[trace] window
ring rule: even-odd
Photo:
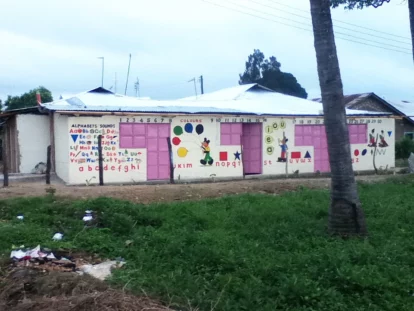
[[[120,123],[120,148],[146,148],[146,124],[124,123]]]
[[[222,123],[220,124],[221,128],[220,134],[221,140],[221,145],[235,145],[240,146],[241,144],[242,127],[242,123]]]
[[[414,133],[412,132],[405,132],[404,135],[404,137],[407,137],[411,139],[414,139]]]

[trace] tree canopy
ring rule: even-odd
[[[20,96],[11,96],[9,95],[4,104],[7,110],[11,110],[24,108],[31,107],[36,107],[37,105],[36,93],[39,92],[41,96],[42,102],[49,102],[53,101],[53,98],[51,92],[43,86],[39,86],[39,87],[31,90],[25,93]]]
[[[342,4],[345,4],[347,9],[354,9],[355,7],[361,9],[365,7],[367,7],[372,6],[376,8],[382,5],[386,2],[389,4],[390,0],[330,0],[331,2],[331,6],[335,8]]]
[[[281,72],[281,65],[274,56],[269,57],[269,59],[265,59],[264,55],[259,49],[255,49],[253,54],[248,56],[248,60],[245,65],[246,68],[243,74],[240,74],[239,84],[257,83],[277,92],[306,99],[308,95],[305,89],[300,85],[295,77],[291,73]]]

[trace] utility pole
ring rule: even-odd
[[[196,80],[195,76],[194,78],[188,81],[189,82],[194,82],[194,86],[196,98],[198,94],[197,93]]]
[[[102,72],[101,83],[101,87],[103,87],[104,81],[104,57],[99,57],[97,58],[102,60]]]
[[[137,80],[135,84],[134,83],[135,93],[136,98],[137,96],[140,97],[140,85],[138,77],[137,76]]]
[[[203,75],[201,75],[199,79],[201,88],[201,94],[204,94],[204,84]]]
[[[126,82],[125,91],[124,95],[126,96],[128,84],[129,74],[130,70],[131,58],[131,54],[129,54],[129,62],[127,75]]]

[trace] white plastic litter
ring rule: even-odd
[[[55,241],[59,241],[62,240],[63,236],[63,234],[61,233],[56,233],[53,237],[52,239]]]
[[[119,268],[123,266],[126,262],[109,261],[107,261],[100,264],[94,265],[85,265],[80,267],[80,271],[91,276],[101,280],[105,280],[107,277],[111,275],[111,269],[115,268]]]
[[[26,256],[30,257],[31,258],[38,258],[42,256],[39,255],[40,251],[40,245],[36,246],[38,247],[33,248],[33,249],[26,252]]]
[[[47,255],[47,259],[56,259],[55,255],[53,253],[49,253],[51,254]]]
[[[24,219],[24,216],[20,214],[20,215],[17,216],[17,219],[22,220]]]
[[[10,257],[11,258],[21,259],[26,256],[26,252],[25,252],[21,250],[16,250],[18,251],[12,251]]]
[[[85,211],[85,216],[83,217],[83,221],[86,222],[93,220],[93,216],[92,213],[94,213],[90,210],[86,210],[88,211]]]

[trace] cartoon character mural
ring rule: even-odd
[[[375,129],[372,129],[371,133],[369,135],[369,142],[368,146],[371,147],[376,147],[377,145],[376,138],[374,136],[375,133]]]
[[[210,142],[211,141],[206,138],[203,139],[205,140],[201,143],[201,147],[204,155],[205,155],[204,159],[201,159],[200,162],[203,165],[212,165],[214,161],[210,154],[211,151],[209,146]]]
[[[380,143],[377,145],[382,148],[388,147],[388,143],[385,140],[385,135],[383,130],[381,130],[381,134],[379,135],[380,139]]]
[[[285,133],[283,133],[283,138],[282,140],[278,139],[279,143],[279,145],[281,148],[281,156],[279,157],[277,162],[286,162],[286,155],[288,148],[287,144],[288,140],[285,135]]]

